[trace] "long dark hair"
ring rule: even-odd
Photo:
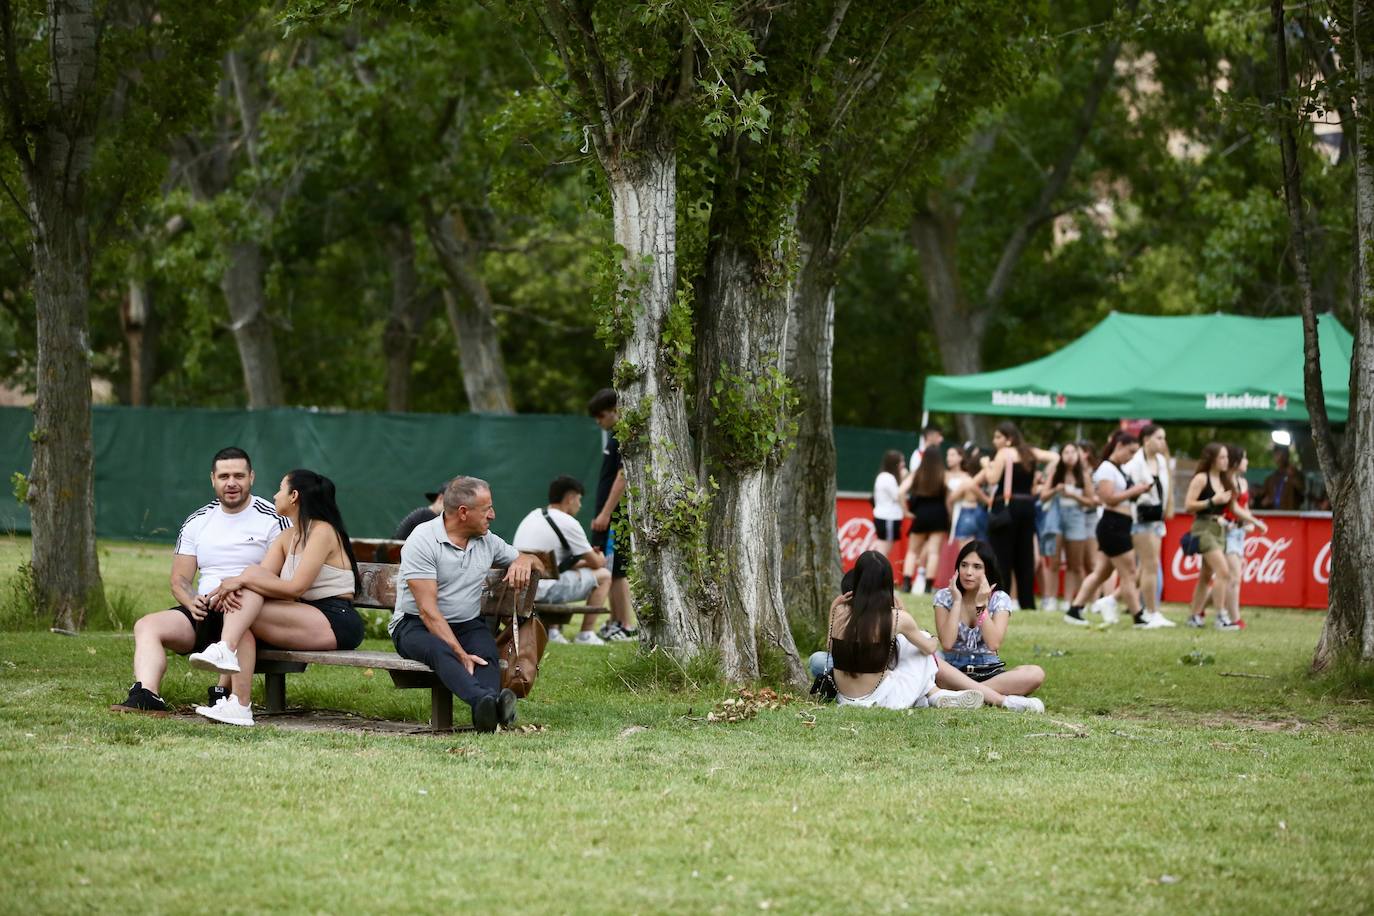
[[[1111,434],[1104,446],[1102,457],[1102,461],[1110,461],[1112,455],[1117,448],[1123,445],[1130,445],[1139,443],[1137,437],[1127,431],[1122,429],[1117,429]]]
[[[1066,442],[1060,449],[1060,460],[1056,465],[1054,472],[1051,478],[1051,487],[1067,481],[1069,476],[1069,466],[1063,462],[1064,450],[1072,445],[1079,453],[1079,460],[1073,467],[1073,472],[1077,479],[1077,486],[1083,490],[1087,490],[1090,475],[1087,470],[1087,461],[1086,457],[1076,443]]]
[[[1009,442],[1011,447],[1017,451],[1019,462],[1028,470],[1035,470],[1035,454],[1025,442],[1022,434],[1018,427],[1010,421],[1004,421],[995,427],[996,431],[1002,434]]]
[[[355,595],[361,592],[361,579],[351,543],[337,505],[334,484],[329,478],[307,469],[295,469],[286,474],[288,488],[298,493],[299,503],[298,517],[294,532],[295,544],[303,548],[312,522],[318,521],[331,525],[348,559],[354,575]]]
[[[1081,456],[1081,460],[1086,466],[1086,470],[1090,476],[1099,462],[1096,447],[1089,439],[1080,440],[1076,443],[1079,449]]]
[[[842,593],[852,593],[849,618],[839,638],[847,641],[886,648],[892,640],[893,610],[896,604],[894,589],[894,573],[888,558],[878,551],[869,550],[860,555],[853,568],[843,576],[841,587]]]
[[[921,462],[917,470],[912,490],[915,496],[929,497],[943,494],[945,483],[946,471],[942,446],[937,445],[928,447],[923,453]]]
[[[891,473],[895,478],[900,470],[902,459],[902,452],[891,449],[884,453],[879,473],[884,472]]]
[[[961,548],[957,557],[955,567],[956,573],[955,582],[960,594],[965,594],[962,582],[957,575],[963,560],[971,553],[976,553],[983,562],[985,569],[985,576],[990,584],[996,586],[1000,585],[1000,573],[995,554],[991,546],[986,542],[974,539],[968,542]]]
[[[1209,475],[1215,466],[1216,460],[1226,446],[1218,442],[1212,442],[1204,446],[1200,453],[1196,468],[1196,473]],[[1235,488],[1232,469],[1228,464],[1228,470],[1217,473],[1224,489],[1232,492]],[[1231,453],[1228,452],[1228,460]]]

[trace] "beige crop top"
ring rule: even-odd
[[[329,597],[351,596],[355,591],[354,575],[351,569],[342,569],[325,563],[320,569],[314,582],[300,597],[304,600],[316,600]],[[300,562],[300,554],[287,554],[280,577],[285,581],[291,581]]]

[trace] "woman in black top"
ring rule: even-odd
[[[950,527],[950,517],[947,502],[946,469],[942,446],[934,445],[925,450],[919,467],[909,475],[909,494],[908,507],[913,517],[903,569],[903,589],[908,593],[912,591],[914,579],[921,582],[921,591],[925,591],[925,583],[935,579],[942,547]],[[924,572],[917,578],[918,569]]]
[[[1036,558],[1034,546],[1037,462],[1049,462],[1057,459],[1055,453],[1027,445],[1018,427],[1009,421],[997,425],[993,435],[993,444],[996,451],[992,460],[979,476],[979,481],[993,488],[994,498],[989,521],[996,517],[1004,504],[1008,466],[1010,471],[1009,521],[1000,527],[990,523],[989,536],[1001,570],[1011,573],[1016,586],[1016,600],[1022,609],[1035,610],[1034,582],[1036,567]]]

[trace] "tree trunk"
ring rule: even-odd
[[[756,679],[768,668],[769,655],[782,662],[786,679],[800,685],[803,669],[790,630],[782,591],[778,482],[791,406],[778,400],[783,393],[789,284],[743,246],[728,237],[717,239],[708,249],[704,284],[706,299],[697,310],[697,428],[702,432],[701,479],[714,478],[717,488],[708,511],[707,542],[716,567],[722,602],[719,612],[709,618],[712,642],[720,652],[724,674],[734,680]]]
[[[615,343],[621,420],[621,449],[626,476],[633,563],[631,581],[635,606],[647,643],[685,659],[715,648],[708,627],[722,605],[707,547],[705,508],[712,495],[698,480],[685,402],[684,373],[676,370],[660,341],[673,335],[666,331],[676,299],[676,159],[670,144],[641,151],[629,163],[610,158],[605,164],[612,203],[614,241],[624,251],[621,268],[625,275],[622,294],[613,307],[626,333]]]
[[[841,571],[837,539],[836,502],[836,463],[832,409],[832,365],[834,330],[835,267],[832,240],[835,210],[813,191],[805,202],[798,226],[799,269],[788,290],[787,340],[785,349],[786,373],[798,400],[798,429],[795,448],[785,458],[779,477],[779,513],[781,553],[781,581],[785,606],[790,618],[819,629],[825,626],[831,601],[839,591]]]
[[[458,207],[451,207],[441,213],[427,211],[425,220],[427,233],[449,285],[444,291],[446,309],[458,345],[460,362],[469,408],[472,412],[506,414],[515,413],[513,399],[501,351],[493,301],[478,266],[476,250]]]
[[[415,246],[409,223],[398,223],[386,227],[386,245],[391,265],[392,296],[389,317],[384,331],[383,342],[386,365],[386,388],[387,410],[394,412],[409,411],[411,373],[417,343],[430,312],[429,301],[419,294],[419,282],[415,264]]]
[[[91,166],[94,143],[92,110],[99,104],[89,93],[95,70],[98,32],[90,0],[49,7],[47,44],[50,51],[49,120],[28,154],[20,155],[32,223],[33,289],[37,323],[37,396],[34,408],[33,455],[27,498],[32,520],[32,575],[39,613],[51,613],[56,628],[78,630],[90,612],[105,607],[95,543],[89,340],[89,284],[92,256],[85,206],[85,178]]]
[[[987,312],[969,302],[959,275],[957,221],[932,207],[918,210],[912,218],[908,233],[921,261],[921,271],[926,283],[928,304],[945,374],[954,375],[974,374],[982,371],[982,348],[987,325]],[[960,439],[983,443],[990,441],[987,418],[982,415],[960,414],[956,417]]]
[[[1343,451],[1337,456],[1334,444],[1316,442],[1322,423],[1313,422],[1313,434],[1327,479],[1333,514],[1328,612],[1312,664],[1318,671],[1346,658],[1367,665],[1374,661],[1374,461],[1369,460],[1374,451],[1374,260],[1370,249],[1374,242],[1374,126],[1370,122],[1369,102],[1374,98],[1374,1],[1355,0],[1353,48],[1356,82],[1355,92],[1356,226],[1358,261],[1358,298],[1354,313],[1355,332],[1350,379],[1350,406]],[[1290,202],[1290,216],[1298,198],[1297,173],[1285,162],[1285,190]],[[1274,4],[1279,43],[1283,41],[1282,5]],[[1308,342],[1308,360],[1316,355],[1314,340]],[[1286,59],[1280,77],[1287,90]],[[1285,161],[1292,139],[1284,137]],[[1304,390],[1311,411],[1312,391]]]
[[[121,304],[121,326],[125,339],[129,374],[128,378],[127,403],[133,406],[148,406],[155,369],[156,345],[156,324],[153,308],[152,294],[146,279],[136,275],[128,281],[126,296]]]
[[[230,244],[226,251],[228,262],[221,280],[221,286],[230,314],[232,331],[239,352],[250,410],[281,406],[284,402],[284,388],[271,326],[267,318],[263,276],[262,251],[255,242],[237,241]]]

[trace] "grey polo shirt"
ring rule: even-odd
[[[417,526],[408,537],[402,549],[397,588],[396,608],[387,628],[391,633],[406,614],[419,616],[419,610],[408,585],[408,579],[436,580],[438,610],[449,622],[458,623],[479,617],[485,576],[493,566],[503,568],[510,566],[520,554],[494,533],[469,539],[466,549],[458,547],[449,539],[442,516]]]

